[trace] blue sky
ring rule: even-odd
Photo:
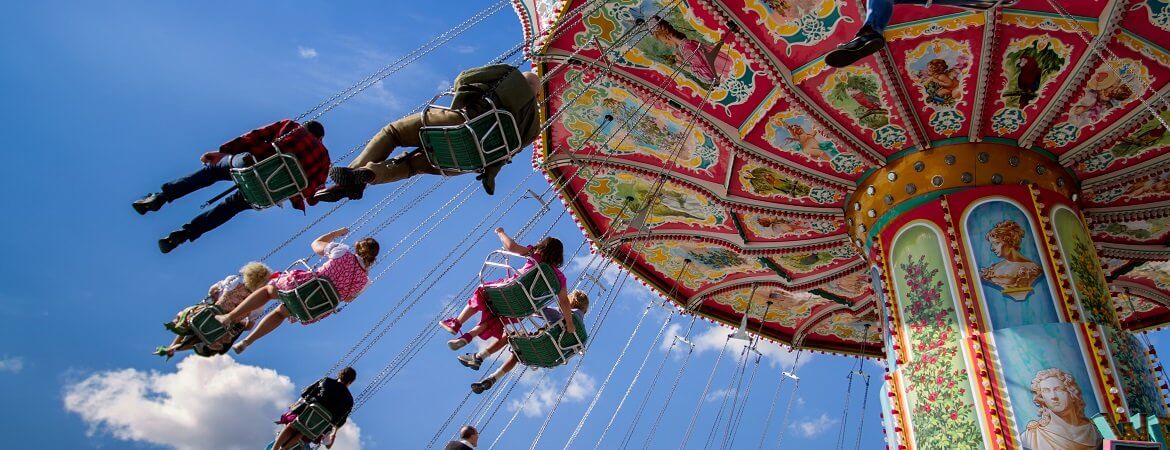
[[[258,2],[14,2],[0,18],[7,39],[0,40],[0,95],[10,163],[0,168],[8,184],[8,220],[0,221],[0,241],[10,253],[0,291],[0,316],[10,325],[0,329],[0,382],[9,406],[2,415],[9,448],[261,448],[273,429],[268,421],[297,390],[317,378],[383,314],[401,312],[410,286],[425,278],[460,237],[481,231],[469,228],[529,173],[528,156],[504,170],[496,198],[477,193],[347,311],[312,327],[286,325],[239,357],[164,363],[148,351],[170,339],[161,326],[177,310],[201,298],[208,285],[265,253],[325,210],[317,207],[306,216],[289,209],[245,213],[224,227],[165,256],[158,253],[155,240],[197,214],[198,204],[219,191],[211,188],[143,218],[133,213],[128,203],[166,180],[198,168],[197,155],[251,128],[300,113],[490,4],[477,0],[437,8],[425,2],[282,2],[279,6]],[[326,143],[337,156],[360,144],[386,122],[414,108],[448,83],[460,69],[486,62],[521,39],[520,27],[510,8],[325,116]],[[440,339],[434,339],[354,417],[352,449],[423,448],[465,395],[468,384],[482,375],[459,366]],[[563,446],[609,373],[651,296],[636,286],[623,290],[581,367],[581,374],[541,440],[542,449]],[[736,366],[732,357],[718,365],[708,398],[699,399],[727,330],[699,322],[694,332],[699,345],[666,412],[653,448],[677,448],[697,405],[703,405],[689,448],[702,447]],[[833,448],[838,434],[847,373],[854,360],[816,354],[802,359],[802,384],[785,430],[785,445],[809,449]],[[577,448],[594,445],[646,354],[647,366],[602,446],[620,442],[664,352],[653,339],[667,314],[656,308],[647,317],[573,445]],[[479,242],[357,366],[359,391],[477,271],[484,255],[497,246],[492,237]],[[535,400],[517,407],[537,381],[531,377],[517,387],[483,436],[490,442],[515,409],[521,412],[497,449],[529,446],[570,369],[551,371],[553,385],[537,386]],[[736,448],[758,444],[781,368],[792,360],[789,354],[770,350],[761,364],[736,440]],[[270,260],[275,268],[306,255],[311,237],[350,223],[393,189],[381,187],[369,190],[366,200],[348,205]],[[470,180],[454,178],[378,236],[386,250]],[[683,360],[669,357],[634,438],[639,443]],[[877,399],[878,365],[863,365],[873,377],[861,448],[881,446]],[[558,204],[535,229],[549,229],[576,250],[582,236]],[[538,209],[533,200],[525,200],[500,225],[515,231]],[[853,442],[861,396],[856,388],[846,442]],[[548,185],[535,175],[522,186],[541,193]],[[425,178],[412,188],[407,200],[437,181]],[[405,205],[401,200],[384,211],[378,222]],[[462,421],[479,396],[455,415]],[[666,335],[690,320],[675,318]],[[768,439],[780,429],[781,406]],[[779,405],[789,402],[787,384]]]

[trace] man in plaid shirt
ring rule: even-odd
[[[308,186],[299,195],[289,199],[295,209],[304,211],[306,206],[316,204],[312,194],[325,184],[330,164],[328,151],[321,141],[324,136],[324,127],[318,121],[309,121],[302,125],[294,121],[285,119],[249,132],[224,144],[216,151],[204,153],[199,160],[205,164],[200,170],[162,185],[161,192],[150,194],[132,203],[134,208],[140,214],[159,210],[165,204],[220,181],[231,180],[231,169],[248,167],[275,154],[274,143],[282,153],[293,155],[298,161],[307,178]],[[252,208],[238,189],[209,210],[203,213],[159,241],[159,248],[164,253],[168,253],[183,242],[194,241],[203,234],[225,223],[240,212]]]

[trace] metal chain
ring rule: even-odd
[[[729,335],[725,341],[717,358],[709,376],[704,389],[699,397],[698,403],[692,416],[680,448],[685,448],[687,443],[692,435],[695,424],[704,401],[709,392],[711,386],[715,376],[716,372],[728,346],[730,339]]]

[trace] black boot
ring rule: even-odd
[[[474,393],[479,394],[491,388],[495,382],[494,378],[489,377],[479,382],[471,384],[471,388]]]
[[[828,53],[825,58],[826,64],[832,67],[839,68],[850,66],[861,59],[878,51],[885,46],[885,40],[883,35],[867,25],[862,27],[858,32],[855,38],[845,43],[840,45],[834,50]]]
[[[332,166],[329,171],[329,176],[332,181],[338,185],[363,185],[371,183],[375,177],[374,172],[368,169],[359,168],[357,169],[341,166]]]
[[[343,184],[340,184],[319,190],[314,194],[313,198],[320,202],[337,202],[344,198],[355,200],[362,199],[367,184],[353,184],[347,185]]]
[[[132,206],[137,213],[144,216],[146,213],[160,210],[166,202],[161,193],[151,193],[138,200],[133,202]]]
[[[172,232],[167,236],[159,240],[158,243],[160,251],[165,255],[181,244],[191,240],[186,230],[177,230]]]

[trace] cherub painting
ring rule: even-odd
[[[980,270],[981,279],[999,287],[1004,295],[1018,301],[1024,301],[1033,290],[1032,285],[1041,275],[1042,271],[1041,267],[1021,254],[1020,247],[1025,233],[1023,227],[1018,223],[1012,220],[1004,220],[995,225],[987,234],[986,238],[990,245],[991,252],[1003,260]]]
[[[1114,62],[1108,63],[1099,68],[1090,78],[1086,84],[1084,93],[1078,101],[1071,106],[1068,117],[1068,122],[1081,127],[1088,126],[1104,118],[1108,113],[1129,103],[1135,99],[1137,93],[1133,86],[1142,75],[1144,68],[1139,62],[1124,58]],[[1124,79],[1130,77],[1130,82]]]
[[[907,53],[906,68],[913,77],[919,87],[924,103],[937,109],[953,108],[961,101],[964,94],[963,85],[972,65],[972,58],[969,44],[951,39],[936,39],[921,44]]]

